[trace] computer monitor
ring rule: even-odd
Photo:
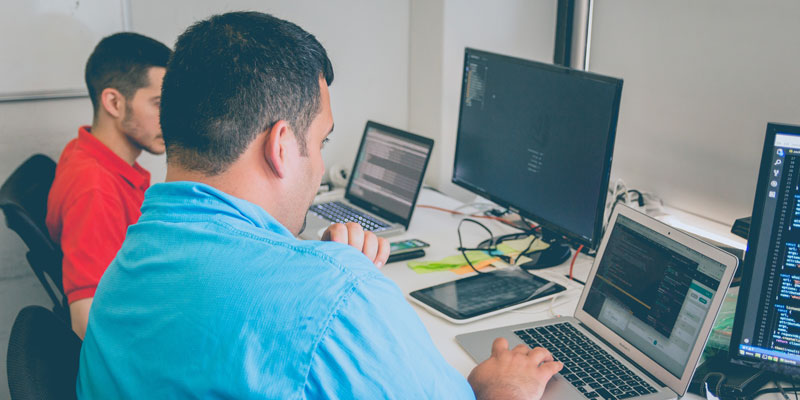
[[[467,48],[465,52],[456,148],[452,182],[540,224],[545,239],[551,243],[550,249],[527,267],[537,268],[560,264],[570,255],[569,247],[558,240],[562,237],[595,249],[601,238],[605,207],[623,80],[578,70]]]
[[[742,281],[739,292],[730,349],[731,360],[735,363],[797,376],[800,372],[800,127],[770,123],[767,128],[757,184],[747,248],[743,264]]]

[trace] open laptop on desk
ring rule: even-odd
[[[565,317],[494,329],[457,336],[456,341],[479,363],[489,357],[492,341],[498,337],[505,337],[511,345],[526,344],[532,347],[541,346],[550,350],[556,360],[564,362],[564,369],[549,382],[545,390],[543,399],[665,399],[684,396],[738,263],[736,257],[622,205],[617,205],[580,298],[574,317]]]
[[[408,227],[420,190],[433,145],[433,140],[394,128],[368,121],[364,133],[343,199],[314,204],[307,213],[305,226],[299,237],[306,239],[319,239],[324,231],[330,224],[340,222],[358,222],[365,229],[373,232],[380,236],[387,236],[404,232]]]

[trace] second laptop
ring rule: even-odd
[[[372,231],[381,237],[404,232],[408,227],[422,184],[423,179],[433,146],[433,140],[368,120],[343,198],[312,205],[306,217],[306,224],[299,237],[306,239],[319,239],[326,228],[333,223],[357,222],[366,230]]]

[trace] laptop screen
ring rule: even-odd
[[[585,301],[583,310],[638,349],[675,376],[680,378],[698,337],[715,293],[719,288],[725,269],[724,265],[689,248],[622,215],[618,215]]]
[[[410,216],[420,188],[432,144],[429,139],[416,140],[414,135],[388,128],[384,129],[378,124],[370,123],[367,127],[353,170],[352,177],[347,193],[348,199],[355,198],[407,220]]]

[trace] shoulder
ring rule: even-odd
[[[297,250],[305,252],[333,265],[335,265],[350,273],[360,276],[364,276],[381,275],[379,271],[371,261],[362,253],[353,247],[342,243],[322,241],[299,240],[295,247]]]
[[[383,276],[374,264],[362,253],[351,246],[336,242],[309,240],[303,240],[258,228],[229,224],[217,219],[215,223],[233,235],[239,237],[243,236],[265,244],[264,247],[257,246],[252,249],[260,248],[264,250],[254,252],[271,258],[276,254],[282,253],[294,265],[300,266],[309,265],[315,268],[322,268],[334,274],[341,275],[353,281],[378,278]]]
[[[326,297],[332,304],[349,297],[351,293],[366,282],[378,280],[387,280],[369,259],[359,251],[348,245],[332,242],[302,240],[283,234],[244,224],[233,224],[221,219],[205,222],[214,226],[197,238],[198,243],[205,243],[213,237],[214,243],[213,248],[234,247],[240,250],[233,254],[228,254],[229,259],[239,265],[240,277],[250,281],[252,287],[257,287],[262,284],[272,288],[280,282],[296,288],[295,294],[306,291],[315,292],[317,296]],[[196,250],[205,252],[209,247],[203,244],[206,248]],[[162,230],[160,226],[155,226],[150,229]]]
[[[120,179],[116,175],[106,169],[95,159],[87,155],[79,155],[74,153],[67,157],[62,157],[57,167],[51,191],[51,194],[58,194],[60,198],[66,200],[71,198],[74,199],[91,193],[100,194],[114,194],[113,189],[117,179]]]

